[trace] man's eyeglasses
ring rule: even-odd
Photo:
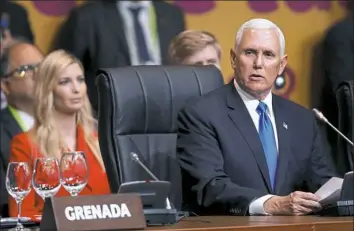
[[[37,69],[39,64],[32,64],[30,65],[23,65],[16,69],[12,71],[7,74],[4,75],[3,78],[8,78],[12,76],[20,78],[23,78],[31,76],[35,73]]]

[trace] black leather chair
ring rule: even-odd
[[[131,159],[130,152],[135,152],[143,163],[161,180],[171,181],[172,186],[170,200],[178,210],[181,205],[181,180],[179,163],[176,157],[176,118],[179,111],[189,98],[202,95],[224,85],[220,71],[213,66],[137,66],[131,67],[99,70],[97,74],[97,84],[99,95],[99,123],[98,127],[100,147],[105,165],[112,193],[117,192],[121,183],[139,180],[152,180],[138,164]]]
[[[336,95],[338,107],[338,126],[339,130],[353,142],[354,138],[354,133],[353,135],[354,127],[354,122],[353,124],[354,116],[353,112],[354,104],[354,92],[353,81],[345,81],[340,84],[336,92]],[[339,173],[342,175],[346,172],[354,170],[354,154],[353,147],[346,142],[342,137],[338,135],[337,152],[336,154],[337,158],[337,165]]]

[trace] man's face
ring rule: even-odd
[[[208,46],[201,50],[188,57],[184,60],[183,60],[182,64],[189,65],[214,65],[218,68],[220,69],[220,60],[218,52],[216,48],[212,45],[208,45]]]
[[[235,77],[237,82],[241,88],[253,96],[259,99],[264,99],[271,90],[276,77],[282,73],[287,63],[287,55],[281,56],[280,45],[279,38],[275,29],[246,29],[240,42],[236,50],[231,50],[230,52],[232,69],[234,69]]]
[[[9,76],[2,80],[1,86],[5,93],[9,99],[19,100],[27,102],[33,100],[34,92],[34,76],[35,66],[39,64],[43,60],[43,56],[41,52],[35,47],[31,45],[27,44],[19,44],[11,49],[9,56],[9,68],[8,72]]]

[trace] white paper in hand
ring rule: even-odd
[[[329,204],[339,199],[342,186],[343,182],[343,178],[333,177],[325,183],[321,188],[316,191],[315,195],[319,196],[321,198],[320,203],[323,204]]]

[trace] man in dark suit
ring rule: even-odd
[[[272,94],[271,90],[276,77],[282,73],[287,64],[284,35],[274,23],[264,19],[253,19],[242,25],[236,36],[235,48],[231,50],[231,64],[234,70],[235,79],[228,84],[200,98],[193,100],[182,109],[178,117],[178,133],[177,150],[182,171],[183,189],[183,201],[185,208],[198,214],[223,214],[246,215],[270,214],[274,215],[287,214],[297,215],[308,214],[321,208],[318,197],[312,193],[328,180],[335,175],[330,157],[323,148],[321,138],[312,112],[292,102]]]
[[[14,41],[9,47],[5,49],[4,55],[1,57],[0,62],[1,73],[0,77],[1,87],[5,93],[8,100],[8,106],[0,112],[0,181],[2,185],[4,182],[8,162],[8,158],[10,154],[10,144],[13,137],[19,133],[27,131],[32,127],[34,122],[33,116],[33,108],[34,104],[33,99],[33,93],[34,87],[33,74],[37,65],[43,60],[43,54],[38,48],[31,44],[18,41],[19,42]],[[7,199],[8,195],[5,187],[0,187],[0,211],[3,215],[7,215]]]
[[[323,56],[324,62],[321,68],[324,68],[324,75],[322,93],[320,103],[320,108],[326,116],[329,121],[335,126],[337,127],[338,123],[338,107],[336,97],[336,92],[341,82],[352,80],[354,79],[354,70],[353,66],[354,60],[353,27],[354,17],[353,19],[354,1],[352,0],[348,2],[348,15],[343,19],[332,26],[328,31],[325,37],[323,45]],[[326,127],[327,137],[334,151],[334,158],[337,159],[337,144],[338,134],[328,127]],[[344,168],[340,163],[336,163],[337,165],[338,171],[342,172]]]
[[[95,74],[98,68],[112,68],[121,66],[155,64],[167,64],[168,45],[175,36],[185,29],[184,15],[179,8],[163,1],[111,1],[105,1],[91,2],[84,5],[73,10],[61,30],[57,43],[54,47],[64,49],[72,53],[82,61],[85,69],[88,89],[88,94],[95,110],[97,110],[97,92],[95,84]]]
[[[342,81],[346,81],[354,79],[354,73],[353,64],[354,60],[353,55],[354,55],[353,32],[353,13],[347,17],[334,25],[334,26],[330,28],[325,38],[324,47],[325,70],[325,74],[331,82],[332,87],[332,91],[337,89],[339,85]]]

